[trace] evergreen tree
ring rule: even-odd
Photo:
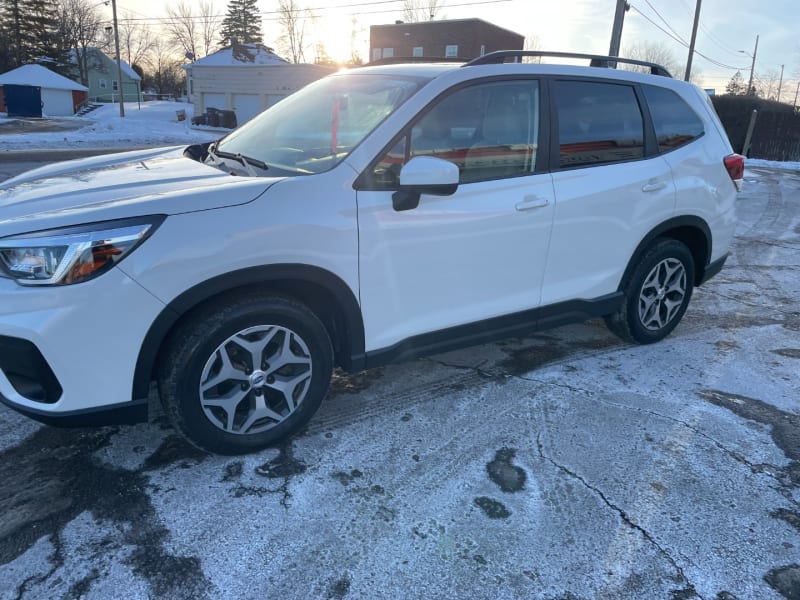
[[[745,95],[747,85],[744,81],[741,72],[737,71],[726,86],[726,93],[733,95]]]
[[[17,67],[34,61],[41,58],[56,58],[56,34],[58,23],[55,17],[56,13],[55,0],[0,0],[0,67],[4,69]]]
[[[263,43],[263,36],[261,28],[261,17],[258,11],[257,0],[229,0],[227,15],[222,22],[221,37],[221,45],[226,46],[231,44],[232,37],[240,43]]]

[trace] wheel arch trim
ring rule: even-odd
[[[633,253],[621,278],[617,289],[621,291],[641,258],[651,244],[657,238],[672,230],[684,228],[690,228],[698,230],[705,237],[705,244],[703,249],[705,253],[705,259],[704,264],[695,264],[695,284],[701,280],[711,257],[712,247],[712,236],[710,228],[706,221],[698,216],[685,215],[683,216],[675,217],[661,223],[649,231],[640,242]],[[693,249],[689,247],[690,251],[694,255]]]
[[[132,399],[148,397],[151,377],[161,347],[175,324],[190,311],[204,302],[225,292],[240,288],[281,282],[311,284],[325,289],[335,300],[342,316],[346,330],[346,339],[343,344],[345,369],[365,354],[365,338],[363,320],[359,304],[351,288],[340,278],[331,272],[319,267],[301,264],[277,264],[242,269],[213,277],[190,288],[176,297],[163,309],[152,323],[141,344],[135,367],[132,388]]]

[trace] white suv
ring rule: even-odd
[[[246,453],[276,443],[302,428],[321,404],[334,366],[353,371],[599,316],[621,337],[639,343],[655,342],[672,332],[687,308],[693,289],[722,269],[735,229],[734,201],[745,163],[732,149],[705,93],[695,86],[663,76],[607,68],[503,62],[533,53],[505,52],[464,64],[377,65],[332,75],[304,88],[214,144],[133,152],[67,162],[33,170],[0,184],[0,401],[46,423],[83,424],[144,420],[152,380],[174,425],[196,445],[218,453]]]

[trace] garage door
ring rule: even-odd
[[[262,111],[262,99],[261,95],[255,94],[233,94],[233,108],[236,114],[238,124],[240,125],[254,117]]]
[[[222,110],[227,109],[226,95],[223,93],[203,93],[203,105],[204,109],[211,108],[216,108]]]

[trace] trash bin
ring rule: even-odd
[[[205,113],[197,116],[193,116],[191,120],[192,125],[205,125],[207,122]]]
[[[237,124],[237,118],[235,112],[232,110],[221,110],[220,113],[220,126],[231,129],[236,128]]]
[[[220,127],[220,110],[209,106],[206,110],[206,122],[209,126],[214,127]]]

